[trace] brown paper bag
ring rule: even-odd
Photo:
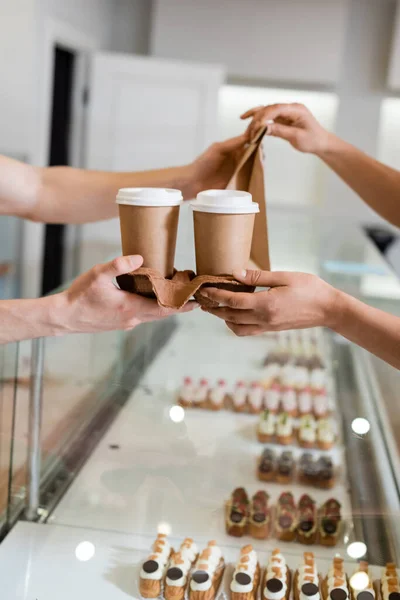
[[[261,143],[268,127],[262,127],[243,154],[229,183],[226,189],[233,189],[242,191],[246,191],[252,194],[253,201],[258,203],[260,212],[256,214],[251,251],[251,259],[257,267],[263,270],[270,270],[270,265],[267,222],[264,171],[263,164]]]
[[[200,276],[196,277],[194,273],[190,271],[176,272],[171,279],[166,279],[159,273],[151,269],[142,268],[134,272],[117,277],[118,283],[123,290],[149,297],[156,298],[160,306],[168,308],[181,308],[193,296],[201,305],[207,305],[207,300],[201,296],[201,288],[210,286],[217,287],[233,291],[250,292],[254,291],[254,287],[247,286],[237,281],[232,277]],[[254,201],[258,203],[260,212],[256,214],[254,228],[251,252],[251,260],[259,269],[270,270],[264,176],[261,143],[267,128],[263,127],[258,133],[253,141],[249,144],[240,160],[226,189],[234,189],[251,193]]]

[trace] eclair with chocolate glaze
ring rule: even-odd
[[[332,498],[324,503],[320,509],[319,514],[319,544],[326,546],[335,546],[338,542],[339,537],[342,525],[341,510],[341,505],[336,499]]]
[[[299,500],[298,509],[298,516],[297,539],[300,543],[311,545],[315,543],[317,539],[317,513],[316,504],[313,498],[312,498],[307,494],[303,494]]]
[[[271,528],[271,512],[268,505],[269,497],[265,491],[258,491],[253,497],[251,502],[250,509],[248,527],[249,535],[257,539],[266,539],[269,537]]]
[[[226,506],[226,532],[230,535],[236,537],[241,537],[246,533],[249,509],[249,500],[246,492],[244,488],[236,488],[233,492],[231,497]]]
[[[296,538],[297,520],[297,511],[294,500],[293,494],[290,492],[286,492],[281,494],[277,502],[275,520],[275,534],[278,539],[282,541],[292,541]]]

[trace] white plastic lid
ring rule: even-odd
[[[259,212],[259,205],[252,201],[252,196],[249,192],[230,190],[207,190],[198,194],[196,200],[191,202],[192,210],[200,212],[228,214],[251,214]]]
[[[121,204],[137,206],[161,207],[164,206],[176,206],[181,204],[183,198],[180,190],[161,188],[123,188],[118,191],[116,199],[116,204]]]

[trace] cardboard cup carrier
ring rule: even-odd
[[[264,174],[261,144],[266,128],[262,128],[240,156],[226,191],[212,190],[201,192],[192,204],[194,220],[197,276],[191,271],[177,272],[173,269],[179,210],[182,198],[178,190],[170,190],[146,188],[120,190],[116,199],[119,205],[123,254],[141,254],[145,260],[143,267],[131,273],[117,277],[121,289],[156,299],[161,306],[169,308],[180,308],[194,296],[202,305],[206,303],[200,292],[201,288],[210,286],[237,291],[254,291],[233,278],[232,271],[253,265],[264,270],[270,270],[268,242]],[[247,194],[232,193],[232,191],[247,192]]]

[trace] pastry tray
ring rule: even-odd
[[[239,553],[240,543],[237,548],[230,546],[220,545],[226,564],[224,575],[217,595],[215,600],[224,600],[230,598],[230,585]],[[132,562],[132,576],[135,580],[134,593],[136,598],[140,599],[139,584],[139,578],[142,561],[146,558],[150,547],[154,540],[155,536],[151,539],[139,536],[139,538],[135,536],[135,541],[140,548],[136,548],[128,553]],[[343,553],[333,552],[331,558],[321,557],[317,548],[313,550],[310,546],[303,551],[313,551],[315,555],[315,560],[318,571],[323,578],[326,574],[332,565],[332,558],[340,555],[345,558]],[[283,544],[275,546],[280,548],[285,558],[288,567],[294,572],[298,567],[302,561],[302,553],[294,552],[283,550]],[[262,569],[264,569],[270,556],[270,550],[263,549],[257,551],[259,562]],[[357,570],[358,562],[344,559],[344,569],[349,577]],[[381,576],[382,566],[378,566],[370,565],[370,570],[374,581]],[[178,547],[182,541],[181,538],[168,537],[173,547]],[[259,588],[257,598],[261,599],[261,589]],[[292,600],[293,596],[291,591],[290,597]]]
[[[262,362],[269,342],[266,337],[246,338],[235,337],[222,322],[198,310],[181,320],[183,326],[179,327],[145,374],[141,384],[133,393],[130,400],[135,416],[131,434],[134,441],[130,475],[136,491],[130,498],[131,530],[154,538],[160,525],[165,525],[172,535],[182,537],[191,536],[200,544],[214,538],[220,546],[237,548],[250,541],[250,537],[232,538],[225,533],[224,506],[234,488],[244,486],[250,495],[261,489],[267,491],[273,504],[283,490],[292,490],[297,500],[304,493],[309,493],[319,505],[334,496],[341,504],[344,523],[344,538],[333,549],[317,545],[307,546],[293,542],[279,542],[283,552],[295,552],[298,556],[306,549],[317,552],[319,557],[331,558],[335,552],[344,552],[346,544],[353,540],[352,512],[346,477],[343,446],[339,443],[329,453],[341,471],[333,489],[324,490],[297,484],[284,485],[260,482],[256,476],[257,462],[263,447],[256,439],[257,416],[221,411],[215,412],[198,409],[187,409],[181,422],[171,421],[171,407],[176,404],[179,388],[185,375],[199,379],[204,376],[214,382],[222,376],[231,387],[238,378],[249,381],[260,379]],[[252,540],[255,549],[271,550],[278,544],[274,538],[263,541]],[[293,453],[297,456],[303,451],[296,446]]]

